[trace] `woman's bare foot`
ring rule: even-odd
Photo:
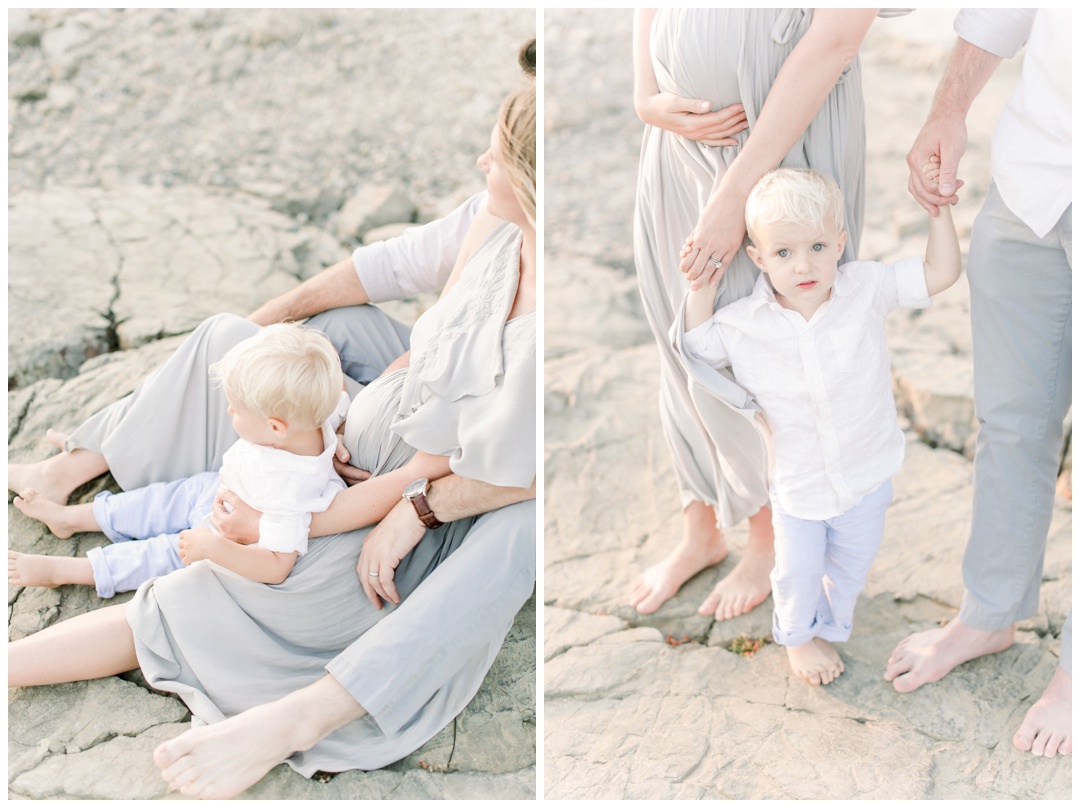
[[[94,584],[93,571],[89,560],[85,558],[53,557],[40,555],[24,554],[9,550],[9,585],[53,588],[68,584]]]
[[[1042,696],[1028,711],[1022,723],[1013,738],[1013,744],[1018,750],[1029,751],[1038,756],[1070,755],[1072,750],[1071,714],[1071,674],[1058,667]]]
[[[683,513],[684,529],[683,536],[676,548],[662,561],[648,568],[635,582],[630,593],[629,602],[640,614],[650,614],[656,611],[662,604],[675,595],[685,582],[702,570],[719,563],[727,556],[727,548],[722,532],[716,527],[714,510],[703,502],[692,502]]]
[[[959,665],[979,657],[1003,651],[1012,644],[1014,631],[1012,626],[1005,629],[989,631],[979,630],[967,627],[957,616],[944,627],[914,634],[901,641],[890,656],[884,678],[892,683],[897,692],[910,692],[925,684],[938,681]]]
[[[844,665],[839,655],[830,643],[820,638],[814,638],[810,641],[798,646],[788,646],[786,649],[790,664],[795,675],[813,685],[827,685],[837,678],[844,670]]]
[[[66,504],[72,492],[81,485],[108,471],[108,463],[101,454],[81,449],[70,452],[63,452],[41,461],[27,464],[8,463],[8,487],[10,491],[20,492],[32,489],[55,503]],[[49,438],[50,442],[60,434],[56,433]]]
[[[63,539],[70,538],[75,532],[91,532],[100,530],[92,516],[92,505],[88,503],[72,506],[63,505],[49,499],[34,489],[27,489],[14,499],[13,503],[17,509],[31,518],[43,522],[56,537]]]
[[[62,433],[55,429],[49,428],[46,432],[46,440],[58,449],[64,450],[64,444],[69,436],[68,433]]]
[[[765,507],[750,519],[750,534],[747,550],[731,572],[718,582],[698,610],[699,614],[705,615],[712,614],[716,620],[730,619],[750,611],[764,601],[771,592],[770,574],[775,563],[774,539],[771,521],[771,509]]]

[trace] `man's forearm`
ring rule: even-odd
[[[428,502],[434,514],[440,521],[447,522],[467,517],[480,515],[510,505],[535,498],[535,477],[529,488],[497,486],[452,474],[432,482],[427,497]]]
[[[965,118],[974,100],[1002,60],[1002,58],[970,43],[962,38],[958,38],[945,72],[935,94],[929,117],[954,117]]]
[[[291,290],[267,302],[249,315],[248,319],[263,326],[287,320],[301,320],[330,309],[368,303],[368,295],[356,273],[352,258],[350,257],[328,268]]]

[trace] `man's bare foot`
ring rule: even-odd
[[[84,584],[93,585],[94,581],[92,568],[88,559],[84,558],[55,557],[28,554],[9,551],[9,584],[17,586],[54,588],[65,584]]]
[[[17,509],[31,518],[43,522],[56,537],[63,539],[69,538],[77,531],[78,527],[70,517],[68,506],[60,504],[47,498],[34,489],[26,489],[14,498],[13,503]]]
[[[830,643],[820,638],[814,638],[803,645],[786,647],[789,662],[795,675],[813,685],[827,685],[837,678],[844,670],[844,665],[839,655]]]
[[[1013,738],[1013,744],[1018,750],[1029,751],[1038,756],[1070,755],[1072,750],[1071,715],[1071,674],[1058,666],[1042,696],[1028,711],[1020,727]]]
[[[944,627],[914,634],[901,641],[890,656],[884,679],[892,682],[897,692],[910,692],[925,684],[938,681],[959,665],[982,656],[1003,651],[1012,644],[1014,631],[1012,626],[1005,629],[989,631],[973,629],[967,626],[957,616]]]
[[[629,602],[640,614],[650,614],[656,611],[662,604],[675,595],[685,582],[702,570],[719,563],[727,556],[727,547],[722,532],[716,527],[714,509],[700,502],[692,502],[684,512],[684,530],[682,538],[676,548],[662,561],[648,568],[635,582],[630,593]]]
[[[108,463],[102,454],[83,449],[77,449],[70,452],[62,452],[44,460],[26,464],[8,463],[8,487],[10,491],[20,492],[31,488],[55,503],[66,504],[72,492],[81,485],[108,471]],[[46,434],[51,443],[60,433]]]
[[[203,799],[227,799],[236,796],[257,782],[275,766],[281,763],[295,751],[289,728],[296,716],[281,715],[281,702],[272,702],[245,711],[224,721],[189,730],[180,736],[162,744],[154,751],[153,759],[172,790]]]
[[[771,509],[763,508],[749,520],[750,534],[746,551],[731,572],[718,582],[698,610],[699,614],[712,616],[717,620],[730,619],[750,611],[765,600],[771,592],[770,574],[775,563],[774,538],[771,521]]]

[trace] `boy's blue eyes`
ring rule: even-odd
[[[789,254],[789,251],[786,249],[782,249],[778,251],[777,255],[782,258],[786,258]]]
[[[785,248],[777,251],[777,256],[781,258],[785,258],[789,256],[791,252]],[[820,252],[825,249],[825,245],[821,243],[818,243],[813,245],[811,249],[815,252]]]
[[[812,250],[816,252],[819,252],[824,249],[824,245],[820,243],[813,245]]]

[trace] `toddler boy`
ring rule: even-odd
[[[738,382],[754,397],[771,432],[770,491],[777,559],[771,575],[774,603],[773,638],[785,647],[794,673],[812,684],[828,684],[843,671],[843,664],[832,643],[849,639],[855,602],[881,542],[886,507],[892,500],[891,478],[901,467],[905,442],[896,420],[885,335],[885,315],[895,307],[918,308],[930,305],[929,297],[953,285],[960,273],[959,244],[948,207],[931,219],[925,260],[910,258],[891,265],[856,261],[837,267],[845,242],[842,193],[833,179],[810,169],[779,168],[765,175],[754,188],[746,204],[747,252],[762,272],[751,295],[713,313],[714,288],[690,291],[685,306],[684,351],[718,369],[730,366]]]
[[[206,558],[258,582],[279,584],[289,576],[297,556],[306,552],[311,513],[324,511],[345,485],[332,466],[337,444],[336,430],[348,412],[349,398],[343,391],[340,358],[324,335],[296,324],[284,323],[265,327],[258,334],[236,345],[209,371],[222,382],[238,440],[225,454],[220,472],[207,472],[174,482],[157,484],[117,494],[102,492],[90,503],[66,506],[48,500],[32,491],[23,492],[14,502],[25,514],[44,522],[62,539],[76,532],[103,531],[115,544],[90,550],[85,558],[62,558],[9,552],[9,583],[26,586],[56,586],[73,583],[94,585],[102,598],[137,588],[144,581]],[[259,544],[243,545],[228,540],[207,529],[190,531],[181,539],[180,530],[205,527],[219,486],[233,491],[246,503],[261,512]]]

